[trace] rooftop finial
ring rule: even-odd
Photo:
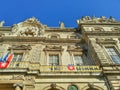
[[[60,22],[60,25],[59,25],[61,29],[65,28],[65,26],[63,22]]]
[[[5,22],[6,21],[1,21],[0,23],[0,27],[3,27],[3,25]]]

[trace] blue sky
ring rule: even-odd
[[[33,17],[33,16],[37,18],[41,23],[46,24],[50,27],[56,27],[59,25],[59,21],[64,22],[66,27],[77,27],[76,20],[82,17],[83,16],[97,16],[95,17],[103,16],[110,17],[108,16],[113,16],[115,19],[120,20],[120,0],[0,0],[0,21],[3,20],[5,20],[6,23],[5,24],[6,26],[10,26],[16,23],[23,21],[28,18]]]

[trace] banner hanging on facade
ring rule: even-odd
[[[3,69],[8,67],[14,56],[12,53],[7,53],[5,56],[1,57],[0,58],[0,68],[2,68]]]

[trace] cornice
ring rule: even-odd
[[[101,36],[112,36],[110,35],[115,36],[119,36],[120,35],[120,31],[84,31],[82,32],[88,35],[92,35]]]
[[[62,29],[58,28],[48,28],[44,30],[46,31],[44,32],[74,32],[78,29],[74,28],[66,28]]]
[[[12,37],[8,37],[2,36],[4,37],[0,37],[0,42],[12,42],[10,43],[15,42],[38,42],[36,43],[40,42],[51,43],[75,43],[82,42],[82,38],[80,39],[76,39],[62,38],[54,39],[43,37],[16,37],[18,36]]]
[[[120,23],[81,23],[80,26],[83,25],[120,25]]]

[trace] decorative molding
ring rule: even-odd
[[[84,50],[79,46],[68,46],[67,51],[76,52],[82,52]]]
[[[118,42],[115,40],[112,39],[114,38],[96,38],[96,43],[101,44],[116,44]]]
[[[29,45],[11,45],[13,46],[8,48],[11,50],[11,49],[14,50],[31,50],[31,46]]]
[[[65,50],[61,47],[63,46],[53,46],[47,45],[44,49],[44,51],[62,51]]]
[[[10,79],[15,80],[24,80],[24,76],[22,75],[12,75],[14,76]]]
[[[19,24],[14,24],[12,27],[12,33],[11,31],[10,36],[18,36],[31,37],[38,37],[44,33],[46,26],[41,24],[36,18],[32,17],[33,18],[30,18],[26,20],[23,22],[17,23]]]

